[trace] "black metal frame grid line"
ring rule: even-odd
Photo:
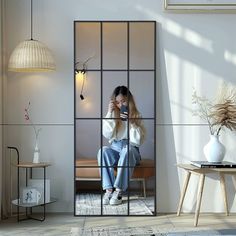
[[[100,130],[101,128],[100,137],[100,148],[104,147],[103,146],[103,137],[102,132],[103,124],[103,120],[110,119],[120,119],[118,118],[107,118],[103,117],[103,72],[110,71],[118,72],[121,71],[127,72],[127,86],[129,90],[130,72],[134,71],[141,72],[154,72],[153,78],[154,80],[154,117],[135,118],[133,119],[149,120],[153,120],[154,122],[153,126],[154,130],[154,167],[144,167],[156,170],[156,129],[156,68],[156,21],[95,21],[91,21],[74,21],[74,68],[75,70],[76,56],[76,23],[100,23],[100,60],[101,62],[100,69],[87,69],[88,73],[90,70],[91,72],[95,71],[100,72],[101,78],[101,110],[100,117],[95,118],[91,117],[76,117],[76,87],[75,74],[74,77],[74,216],[119,216],[135,216],[130,213],[130,204],[129,199],[130,195],[130,191],[129,180],[128,183],[128,192],[127,190],[128,198],[128,205],[127,214],[123,215],[103,214],[103,201],[102,203],[103,193],[102,184],[103,174],[101,170],[100,184],[101,198],[101,214],[85,215],[77,215],[76,212],[76,169],[85,168],[98,168],[100,169],[108,166],[103,166],[102,152],[100,152],[101,156],[101,166],[76,166],[76,131],[77,121],[82,120],[100,120]],[[130,63],[129,65],[130,57],[130,23],[154,23],[154,69],[130,69]],[[127,23],[127,69],[103,69],[103,23]],[[155,176],[154,185],[154,189],[155,193],[154,200],[154,210],[153,215],[147,215],[150,216],[156,216],[156,178]],[[115,166],[121,168],[130,168],[129,163],[129,151],[128,154],[128,166]],[[128,133],[128,151],[129,149],[129,131]],[[137,216],[148,216],[146,215],[134,215]],[[128,174],[128,180],[130,179],[129,176],[129,171]],[[129,125],[129,117],[128,119],[128,127]]]
[[[38,123],[34,123],[34,125],[30,124],[14,123],[10,124],[2,123],[4,124],[0,124],[0,125],[7,126],[35,126],[33,125],[38,126],[74,126],[74,123],[68,124],[70,123],[66,124],[48,124]]]
[[[73,26],[73,32],[74,36],[73,40],[74,40],[73,44],[74,54],[74,63],[73,72],[74,78],[73,76],[74,82],[74,102],[74,200],[73,198],[74,202],[73,206],[74,210],[74,216],[78,216],[76,214],[76,79],[74,71],[75,71],[75,65],[77,61],[76,60],[76,21],[74,21]]]
[[[100,54],[101,58],[100,59],[101,63],[100,67],[101,71],[100,70],[101,76],[101,108],[100,117],[102,117],[103,105],[103,25],[101,21],[100,24],[100,48],[101,46]],[[102,188],[103,173],[102,168],[100,174],[101,172],[100,188],[101,206],[101,215],[105,215],[103,213],[103,186]],[[100,121],[100,148],[103,148],[103,141],[102,137],[103,123],[101,118]],[[102,150],[100,153],[101,166],[103,166]]]
[[[134,23],[155,23],[155,21],[151,20],[144,20],[146,21],[140,20],[127,20],[129,21],[125,20],[104,20],[100,21],[92,20],[76,20],[73,22],[78,23],[129,23],[127,22]]]
[[[128,68],[127,75],[127,82],[128,92],[130,89],[130,70],[129,72],[130,66],[130,24],[128,21],[127,26],[127,70]],[[127,128],[128,145],[127,151],[128,157],[128,168],[130,165],[129,166],[130,157],[129,159],[130,154],[129,149],[130,151],[130,134],[129,130],[130,124],[129,126],[130,120],[129,116],[127,119],[127,123],[128,129]],[[128,170],[128,186],[127,190],[128,196],[128,215],[130,215],[130,174]],[[129,93],[127,94],[128,106],[128,112],[129,110]],[[124,166],[123,168],[125,168]]]
[[[156,123],[155,121],[156,126],[209,126],[209,124],[193,123],[181,123],[160,123],[156,121]],[[74,128],[74,123],[72,124],[34,124],[37,126],[69,126],[73,126]],[[76,118],[73,119],[78,120],[100,120],[100,118],[86,117],[80,117]],[[2,126],[31,126],[33,125],[23,124],[0,124]],[[154,120],[154,118],[151,118],[143,117],[141,118],[131,118],[134,119],[150,120]],[[105,118],[104,116],[103,120],[110,119],[112,119],[110,118]],[[111,118],[113,119],[118,119],[120,118]]]
[[[155,174],[156,172],[156,168],[157,164],[156,158],[157,159],[156,142],[156,121],[157,123],[156,116],[157,111],[156,108],[156,97],[157,99],[156,92],[156,84],[157,86],[156,79],[157,79],[156,75],[156,43],[157,37],[156,24],[156,20],[154,23],[154,70],[154,104],[154,128],[154,160]],[[156,180],[156,174],[155,175],[154,181],[155,189],[154,208],[154,215],[157,215],[157,206],[156,185],[157,185]]]
[[[98,117],[97,118],[89,117],[80,117],[82,118],[78,117],[74,119],[79,120],[100,120],[101,118]],[[154,120],[154,118],[149,118],[143,117],[145,118],[131,118],[134,120]],[[102,118],[104,121],[105,120],[112,120],[110,119],[114,120],[118,120],[121,118],[104,118],[106,117]]]
[[[131,70],[125,69],[103,69],[103,72],[111,72],[109,71],[114,72],[125,72],[129,71],[133,72],[133,71],[141,72],[145,71],[143,72],[153,72],[156,70],[150,69],[129,69]],[[91,72],[98,72],[102,70],[100,69],[86,69],[86,71]]]
[[[76,169],[85,168],[89,168],[100,169],[102,167],[110,167],[114,168],[112,167],[119,168],[123,168],[138,167],[136,166],[125,166],[127,165],[121,166],[108,166],[110,165],[102,166],[101,165],[95,166],[88,166],[84,165],[86,166],[75,166]],[[147,169],[145,168],[153,169],[156,167],[144,166],[146,167],[140,167],[140,169],[144,168]]]

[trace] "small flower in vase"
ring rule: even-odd
[[[25,113],[24,116],[26,121],[28,122],[32,125],[35,135],[35,145],[34,154],[33,163],[37,163],[41,162],[39,160],[39,154],[40,152],[38,146],[38,140],[39,134],[42,129],[43,128],[36,128],[36,127],[31,118],[30,117],[30,102],[29,102],[27,107],[24,109]]]

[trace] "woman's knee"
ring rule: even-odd
[[[127,163],[128,159],[129,157],[129,163],[133,165],[133,164],[137,163],[135,162],[140,159],[140,154],[137,150],[136,147],[130,145],[129,147],[129,151],[128,153],[127,148],[122,150],[122,154],[124,161],[126,161]]]
[[[131,145],[129,145],[129,156],[136,154],[138,152],[136,147],[135,147]],[[126,146],[122,149],[122,153],[127,157],[128,157],[128,146]]]

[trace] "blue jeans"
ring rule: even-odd
[[[102,186],[104,190],[107,189],[118,188],[123,190],[121,191],[126,191],[128,184],[128,175],[131,179],[134,167],[139,164],[141,157],[138,148],[129,144],[129,155],[128,154],[127,149],[128,149],[127,140],[122,140],[118,141],[114,140],[111,145],[111,147],[103,146],[98,152],[97,157],[99,166],[101,166],[100,171],[102,170]],[[117,167],[117,174],[115,178],[114,171],[114,167]],[[130,157],[128,162],[128,156]],[[102,154],[101,152],[102,149]],[[129,164],[129,169],[128,167]]]

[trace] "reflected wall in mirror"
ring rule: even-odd
[[[74,81],[75,105],[74,103],[75,135],[74,183],[75,189],[74,207],[76,216],[96,216],[111,215],[130,216],[141,215],[145,216],[156,215],[156,149],[155,145],[156,137],[156,45],[156,21],[74,21],[74,28]],[[82,69],[86,69],[86,77],[82,80],[75,74]],[[82,88],[84,99],[80,98]]]

